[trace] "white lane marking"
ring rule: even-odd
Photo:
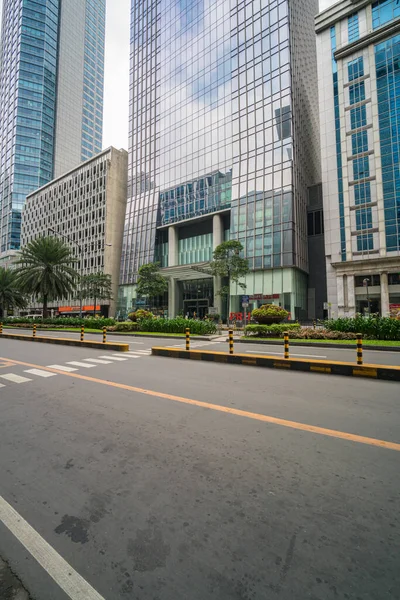
[[[316,355],[301,354],[290,353],[291,358],[292,356],[303,357],[321,359],[326,359],[327,357],[328,356]],[[269,352],[253,351],[249,351],[249,350],[245,352],[248,353],[262,354],[271,355],[281,355],[283,358],[283,351],[279,352]]]
[[[143,356],[140,354],[129,353],[128,358],[134,359],[135,358],[139,358]]]
[[[56,552],[40,535],[36,530],[31,527],[15,509],[0,496],[0,519],[5,526],[35,559],[40,565],[52,578],[56,583],[67,595],[72,600],[105,600],[82,576],[73,569],[71,565]]]
[[[112,364],[112,361],[96,359],[82,359],[85,361],[92,363],[105,365],[108,364]]]
[[[5,380],[10,381],[17,384],[32,381],[31,379],[14,374],[10,373],[10,374],[1,375],[0,377]]]
[[[5,385],[1,384],[0,383],[0,388],[7,387]]]
[[[29,369],[31,370],[26,370],[23,372],[28,373],[37,376],[45,378],[53,377],[57,375],[58,374],[47,372],[49,371],[45,371],[37,369]]]
[[[132,354],[136,355],[138,354],[143,356],[152,354],[150,350],[138,350],[136,351],[131,351],[127,353],[123,353],[126,355],[132,355]],[[116,354],[115,356],[117,356]]]
[[[85,368],[94,368],[96,365],[87,364],[82,362],[72,361],[66,363],[69,365]]]
[[[61,365],[48,365],[48,368],[50,368],[66,372],[73,372],[78,370],[76,368],[68,367]]]
[[[100,357],[102,359],[104,359],[112,361],[125,361],[129,359],[125,358],[124,358],[105,355]]]

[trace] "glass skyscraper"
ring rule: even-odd
[[[271,299],[285,307],[295,316],[305,316],[307,304],[307,189],[320,181],[316,62],[313,20],[318,8],[318,1],[274,0],[132,0],[131,45],[131,92],[128,200],[121,270],[120,309],[125,312],[135,305],[135,283],[140,265],[158,260],[170,282],[167,311],[170,317],[180,312],[195,312],[200,316],[213,306],[223,311],[218,293],[221,283],[207,276],[206,267],[214,248],[225,239],[236,239],[242,243],[251,271],[246,280],[246,291],[253,306]],[[233,310],[240,310],[240,288],[231,287]]]
[[[328,285],[328,299],[336,316],[370,310],[384,315],[397,314],[400,308],[400,176],[399,172],[400,138],[400,5],[398,0],[384,0],[349,3],[343,0],[319,15],[316,20],[318,39],[322,164]]]
[[[99,152],[102,144],[103,94],[105,24],[105,0],[4,0],[3,6],[0,60],[0,260],[9,256],[20,244],[21,211],[27,195],[57,176]]]

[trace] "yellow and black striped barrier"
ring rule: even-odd
[[[3,333],[3,323],[0,323],[0,335],[4,334]]]
[[[107,341],[107,331],[106,327],[103,327],[103,343],[104,345]]]
[[[83,342],[84,340],[85,329],[83,325],[81,326],[80,341]]]
[[[289,332],[285,331],[287,332],[284,332],[284,357],[285,359],[289,359]]]
[[[234,354],[234,343],[233,334],[233,330],[229,330],[229,354],[232,355]]]
[[[33,326],[33,332],[32,334],[35,339],[36,336],[36,331],[37,327],[35,323]]]
[[[1,338],[23,341],[27,341],[41,343],[47,343],[57,345],[63,345],[80,347],[91,348],[102,350],[106,347],[107,350],[113,350],[117,352],[129,352],[129,344],[125,343],[108,342],[104,343],[101,341],[95,341],[87,340],[81,341],[77,339],[65,338],[47,337],[43,336],[35,337],[32,335],[26,335],[10,333],[3,333]]]
[[[362,334],[357,334],[357,363],[358,365],[362,365],[363,363],[363,339]]]
[[[311,359],[290,358],[286,359],[273,356],[249,354],[232,354],[224,352],[193,350],[187,352],[182,349],[163,347],[152,347],[152,355],[174,358],[197,360],[237,365],[243,365],[288,370],[296,372],[305,372],[371,378],[392,381],[400,381],[400,367],[371,364],[356,365],[356,363]]]
[[[186,328],[186,351],[189,351],[190,349],[190,329],[188,328]]]

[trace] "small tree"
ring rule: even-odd
[[[160,272],[160,266],[156,263],[147,263],[149,264],[143,265],[139,268],[139,275],[137,285],[137,292],[138,296],[142,296],[148,299],[163,295],[168,290],[168,282],[164,276]]]
[[[16,307],[17,308],[25,308],[26,304],[26,300],[18,286],[16,274],[14,271],[0,267],[0,317],[5,316],[7,309]]]
[[[48,302],[50,298],[65,298],[75,290],[79,275],[73,267],[75,260],[69,247],[62,241],[55,237],[43,237],[30,241],[20,252],[16,272],[17,283],[22,292],[43,299],[43,317],[48,318]]]
[[[96,313],[96,304],[98,300],[112,300],[112,281],[110,275],[99,272],[92,274],[86,275],[82,277],[82,297],[89,298],[94,300],[94,316]]]
[[[236,283],[245,291],[246,285],[238,280],[249,272],[249,268],[247,260],[239,255],[244,250],[242,245],[239,241],[233,240],[222,242],[214,251],[213,259],[209,267],[212,275],[228,279],[228,286],[222,286],[218,293],[219,295],[228,297],[228,320],[230,312],[230,287],[231,283]]]

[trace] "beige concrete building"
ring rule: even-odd
[[[97,313],[114,316],[118,291],[119,275],[124,222],[126,209],[128,154],[125,150],[120,150],[110,147],[91,159],[40,188],[28,196],[23,210],[21,242],[22,247],[35,238],[51,234],[60,237],[70,244],[77,258],[76,269],[84,275],[100,272],[112,275],[113,301],[102,301]],[[79,292],[72,298],[53,302],[50,306],[54,314],[79,314]],[[83,298],[84,314],[94,313],[93,299]],[[40,310],[40,305],[32,305],[29,310]]]

